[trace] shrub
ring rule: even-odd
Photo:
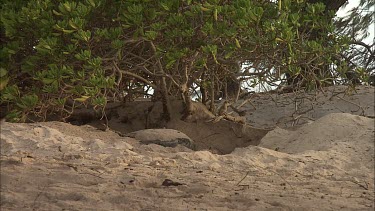
[[[22,1],[6,0],[1,9],[1,30],[2,36],[0,81],[1,95],[1,105],[6,106],[9,111],[8,117],[16,121],[25,121],[30,114],[44,119],[50,115],[69,116],[75,108],[85,106],[101,110],[110,102],[147,95],[147,90],[154,90],[153,97],[163,99],[164,109],[168,120],[168,96],[182,97],[187,106],[187,115],[191,110],[191,95],[200,87],[201,98],[212,99],[231,80],[250,80],[253,85],[260,82],[273,83],[280,80],[286,75],[289,81],[295,81],[307,88],[322,86],[326,82],[335,78],[330,67],[340,68],[335,56],[345,48],[346,39],[335,35],[332,23],[333,13],[326,11],[323,4],[309,4],[302,0],[287,0],[278,2],[255,0],[206,0],[202,1],[186,0],[163,0],[159,1],[145,0],[82,0],[74,1],[36,0]],[[245,64],[248,68],[243,71],[239,69]]]

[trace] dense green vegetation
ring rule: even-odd
[[[347,63],[341,61],[339,54],[348,48],[349,40],[343,35],[336,34],[333,19],[335,11],[329,11],[323,3],[309,3],[303,0],[280,0],[276,2],[261,0],[159,0],[80,0],[74,1],[52,0],[3,0],[1,11],[1,31],[0,74],[1,106],[10,111],[7,118],[17,121],[25,121],[29,115],[44,118],[51,115],[66,117],[77,107],[87,106],[100,111],[111,101],[128,100],[153,92],[153,98],[162,100],[164,104],[165,118],[169,119],[168,102],[170,96],[184,99],[187,115],[191,110],[191,96],[197,93],[200,100],[205,103],[216,98],[221,90],[230,90],[236,80],[247,81],[251,87],[263,81],[272,85],[278,80],[291,86],[312,89],[331,84],[337,79],[346,77]],[[238,98],[237,93],[224,97]],[[247,68],[242,72],[239,68],[245,64]]]

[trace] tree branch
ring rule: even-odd
[[[113,64],[116,70],[121,73],[131,76],[142,81],[150,86],[154,89],[157,89],[157,86],[153,84],[148,80],[136,74],[129,72],[130,71],[121,70],[113,60]]]

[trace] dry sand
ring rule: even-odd
[[[152,144],[143,146],[138,140],[128,137],[121,137],[113,131],[103,132],[89,125],[79,126],[58,122],[23,124],[5,123],[1,124],[1,210],[171,210],[345,210],[374,210],[374,119],[369,117],[373,116],[374,88],[363,87],[357,94],[344,96],[333,101],[325,101],[318,97],[313,111],[301,115],[316,115],[304,123],[298,122],[298,127],[289,128],[288,120],[281,124],[277,114],[264,114],[260,120],[259,105],[257,111],[247,115],[250,124],[257,126],[266,126],[273,130],[248,129],[259,134],[251,137],[264,137],[253,147],[254,139],[240,146],[239,136],[250,138],[251,134],[234,135],[235,124],[224,130],[225,121],[221,121],[219,130],[228,136],[219,134],[207,144],[217,148],[222,144],[235,149],[224,153],[214,154],[215,150],[209,147],[205,150],[202,143],[208,139],[197,139],[203,132],[198,127],[212,132],[218,123],[212,123],[213,127],[209,128],[206,123],[194,122],[190,124],[175,122],[171,126],[182,128],[189,137],[193,137],[192,124],[196,125],[196,137],[192,138],[200,147],[200,151],[194,151],[182,146],[171,148]],[[284,117],[294,113],[293,104],[278,110]],[[354,108],[357,104],[364,110],[361,117]],[[269,104],[269,111],[276,110],[277,105]],[[330,107],[340,108],[339,112]],[[267,99],[263,105],[268,105]],[[228,138],[231,133],[232,139]]]

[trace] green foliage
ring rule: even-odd
[[[164,76],[168,83],[172,83],[169,93],[175,93],[173,89],[183,92],[181,84],[192,88],[193,83],[202,84],[214,84],[214,80],[206,83],[204,77],[219,81],[238,73],[237,65],[245,63],[251,64],[264,76],[251,81],[280,80],[282,74],[288,73],[293,77],[302,76],[308,84],[327,79],[327,74],[318,74],[321,70],[326,71],[323,67],[335,63],[334,56],[345,47],[344,40],[334,34],[334,28],[332,24],[333,13],[327,13],[323,4],[309,4],[303,1],[284,0],[277,3],[254,0],[235,0],[231,1],[213,0],[198,1],[192,0],[164,0],[160,1],[144,0],[128,0],[120,1],[98,0],[58,1],[46,0],[42,1],[36,0],[20,1],[6,0],[1,9],[1,32],[5,40],[0,51],[1,67],[0,75],[1,105],[7,105],[11,112],[10,116],[15,120],[24,120],[29,113],[41,117],[57,113],[68,116],[75,107],[89,105],[95,108],[102,108],[110,101],[118,100],[122,93],[129,93],[137,88],[150,86],[159,89],[160,75]],[[280,73],[275,79],[275,69]]]
[[[349,41],[349,49],[341,54],[342,60],[348,63],[350,69],[356,73],[356,77],[361,78],[361,81],[371,83],[371,79],[369,82],[370,77],[375,77],[375,53],[374,51],[375,39],[371,40],[367,43],[362,42],[365,38],[369,38],[370,33],[369,32],[370,26],[375,24],[375,1],[359,0],[357,6],[353,8],[348,12],[346,16],[335,19],[335,24],[338,32],[342,36],[346,36]]]

